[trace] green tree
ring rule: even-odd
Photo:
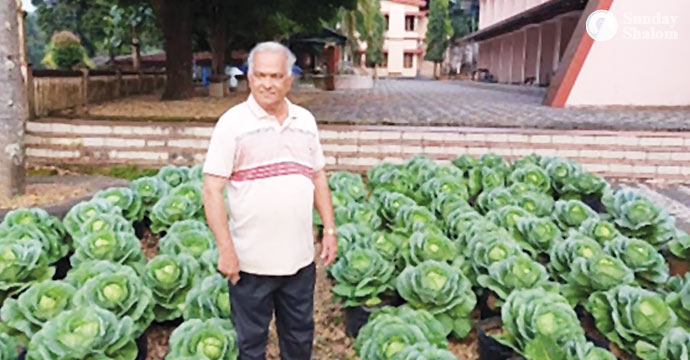
[[[437,66],[443,61],[445,52],[449,44],[450,39],[453,34],[453,28],[451,22],[449,11],[449,4],[448,0],[433,0],[430,5],[429,16],[429,21],[426,36],[426,43],[427,47],[425,57],[426,60],[434,62],[434,77],[437,78]]]
[[[93,63],[89,58],[84,47],[82,46],[79,38],[74,34],[68,31],[61,31],[56,33],[52,36],[51,40],[46,49],[45,56],[42,62],[46,67],[53,69],[57,68],[62,69],[70,69],[81,66],[93,67]]]
[[[97,43],[106,36],[101,22],[108,13],[110,8],[114,1],[102,0],[31,0],[36,9],[38,16],[38,23],[42,31],[49,37],[59,31],[68,30],[77,35],[90,56],[96,55],[98,48]]]
[[[32,64],[33,68],[40,68],[42,59],[43,59],[45,52],[45,48],[47,41],[46,35],[38,25],[38,14],[34,12],[32,13],[25,13],[25,18],[27,49],[27,61]]]
[[[152,9],[149,4],[131,4],[117,5],[111,5],[109,12],[103,19],[103,26],[105,37],[99,40],[98,45],[101,53],[107,53],[111,58],[124,53],[132,53],[133,65],[135,70],[139,70],[140,64],[141,52],[162,48],[162,35],[156,24],[156,19]]]

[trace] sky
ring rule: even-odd
[[[31,0],[21,0],[22,2],[22,9],[28,12],[32,12],[35,11],[36,8],[31,4]]]

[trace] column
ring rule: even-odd
[[[556,27],[554,23],[548,22],[540,25],[541,41],[540,68],[539,77],[539,85],[549,85],[550,83],[553,71],[553,64],[555,56],[555,37]]]
[[[524,72],[526,40],[526,30],[520,30],[513,33],[512,37],[513,51],[512,62],[511,77],[510,82],[516,84],[522,84],[524,80]]]
[[[523,70],[524,74],[524,80],[534,79],[535,84],[538,78],[539,70],[540,40],[540,27],[537,25],[525,28],[525,38],[526,42],[525,47],[525,58]]]

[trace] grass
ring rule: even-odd
[[[44,176],[56,176],[65,173],[88,175],[97,175],[124,179],[129,181],[144,176],[152,176],[158,174],[159,168],[144,167],[137,165],[117,165],[109,166],[87,165],[70,165],[64,164],[57,167],[41,167],[27,170],[27,176],[31,177]]]

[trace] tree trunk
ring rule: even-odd
[[[437,70],[438,62],[435,62],[434,60],[434,64],[433,75],[435,80],[438,80]]]
[[[141,48],[140,41],[137,35],[136,29],[133,29],[132,41],[131,42],[132,49],[133,69],[134,71],[139,72],[141,69]]]
[[[193,58],[191,37],[192,25],[192,0],[179,0],[174,2],[163,0],[151,0],[153,8],[161,22],[165,39],[166,65],[166,74],[167,78],[166,85],[162,98],[164,100],[177,100],[192,97],[194,88],[192,77]]]
[[[227,33],[227,21],[228,1],[221,1],[214,7],[214,13],[210,15],[211,23],[208,28],[209,36],[209,42],[212,52],[212,69],[215,76],[224,75],[226,51],[228,42]]]
[[[24,138],[24,123],[28,115],[27,96],[26,89],[21,71],[22,64],[19,39],[18,4],[15,0],[0,2],[0,24],[4,24],[3,29],[0,33],[0,59],[4,59],[0,65],[0,84],[3,84],[3,91],[0,91],[0,152],[0,196],[11,197],[24,192],[25,173],[24,168],[25,160]]]

